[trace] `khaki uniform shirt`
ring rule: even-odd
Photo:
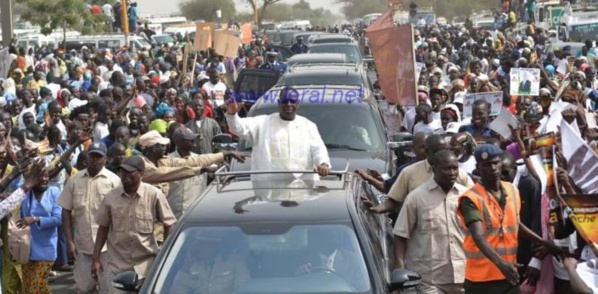
[[[133,268],[140,278],[144,278],[159,250],[158,245],[153,233],[153,225],[157,220],[167,226],[175,225],[176,220],[163,194],[157,188],[142,182],[135,195],[127,195],[121,184],[110,191],[104,198],[96,215],[96,220],[99,225],[110,228],[107,240],[109,260],[108,266],[111,273],[118,273]]]
[[[164,157],[158,161],[158,165],[156,165],[144,156],[142,157],[145,163],[145,171],[142,177],[142,181],[149,184],[159,186],[159,187],[164,195],[168,195],[169,182],[177,181],[196,176],[203,167],[208,167],[213,164],[224,161],[224,157],[223,153],[217,153],[215,154],[205,154],[198,156],[193,156],[185,158],[180,158]]]
[[[86,169],[78,172],[67,181],[58,200],[58,205],[66,210],[70,210],[72,214],[74,227],[73,236],[77,250],[82,253],[92,255],[99,225],[95,222],[95,216],[105,195],[121,183],[120,178],[104,167],[95,177],[91,177]],[[102,251],[106,250],[105,246]]]
[[[183,212],[189,207],[191,203],[201,195],[207,184],[207,174],[205,174],[195,176],[182,180],[171,182],[169,184],[169,190],[167,197],[168,202],[175,216],[178,220],[182,216]],[[168,155],[171,158],[181,158],[180,154],[176,151]],[[200,156],[194,153],[191,153],[191,157],[195,157]]]
[[[391,187],[388,193],[389,197],[398,202],[403,203],[408,194],[433,177],[433,172],[432,167],[428,162],[428,160],[422,160],[405,168],[399,175],[395,183]],[[473,187],[474,183],[467,173],[459,168],[459,174],[456,182],[468,188]]]
[[[418,272],[422,277],[423,281],[432,284],[455,284],[464,283],[465,275],[465,253],[462,245],[464,240],[465,232],[457,213],[458,201],[460,195],[468,189],[458,183],[446,194],[434,179],[430,180],[411,192],[407,197],[394,227],[393,234],[407,239],[407,248],[405,256],[405,268]]]

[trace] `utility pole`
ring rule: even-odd
[[[11,0],[2,0],[0,3],[0,12],[2,20],[1,19],[2,37],[2,46],[6,47],[10,46],[13,36],[13,24],[12,9],[12,5]]]
[[[122,20],[123,18],[122,25],[125,37],[125,46],[129,47],[129,25],[127,9],[127,0],[121,0],[122,14]]]
[[[258,0],[254,0],[254,15],[255,23],[259,30],[259,26],[258,11],[259,7],[258,6]]]

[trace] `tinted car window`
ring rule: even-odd
[[[163,43],[161,44],[170,43],[174,43],[174,39],[171,36],[167,35],[159,35],[157,36],[153,36],[152,38],[158,43]]]
[[[357,47],[353,44],[342,44],[334,43],[334,44],[314,46],[309,49],[309,53],[344,53],[347,57],[349,62],[354,63],[361,63],[361,57]]]
[[[295,40],[294,39],[293,37],[295,33],[295,32],[290,31],[292,32],[280,32],[279,35],[282,43],[289,44],[293,44]]]
[[[312,43],[314,44],[331,43],[344,43],[352,41],[350,40],[352,39],[339,37],[340,38],[322,38],[314,39]]]
[[[384,151],[385,149],[376,123],[369,107],[361,107],[351,104],[320,105],[316,104],[302,104],[298,110],[298,114],[308,119],[317,125],[319,133],[325,144],[330,146],[337,145],[372,151]],[[278,112],[278,108],[274,106],[255,109],[252,116],[265,115]],[[245,148],[250,148],[250,143],[246,141]]]
[[[356,74],[332,74],[328,75],[316,74],[311,75],[283,75],[278,83],[279,86],[283,86],[316,85],[348,85],[361,86],[363,83],[361,76]]]
[[[267,224],[261,223],[236,226],[202,227],[188,227],[177,236],[161,269],[152,293],[319,293],[369,293],[371,288],[364,259],[356,236],[350,224]]]
[[[270,42],[279,42],[281,41],[278,32],[274,31],[269,31],[265,33]]]
[[[262,76],[256,75],[243,75],[239,88],[237,95],[242,99],[246,101],[254,101],[256,100],[265,93],[276,84],[277,80],[275,77]]]

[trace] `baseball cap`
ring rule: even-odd
[[[455,134],[459,133],[460,123],[456,122],[449,122],[447,125],[445,133],[454,134]]]
[[[139,138],[139,144],[143,147],[149,147],[153,146],[157,144],[166,145],[170,143],[170,139],[163,137],[162,136],[158,131],[154,130],[153,130],[146,133]]]
[[[95,142],[90,146],[88,150],[88,154],[90,154],[94,153],[99,154],[103,156],[106,156],[107,152],[107,148],[105,144],[101,142]]]
[[[503,152],[503,150],[496,146],[491,144],[483,144],[476,149],[474,155],[475,158],[478,163],[501,155]]]
[[[186,127],[178,127],[174,132],[173,136],[173,140],[177,141],[178,140],[183,139],[188,140],[192,140],[196,139],[199,135],[200,134],[194,133]]]
[[[145,164],[143,160],[140,156],[131,156],[127,158],[126,158],[120,166],[120,168],[121,168],[129,172],[138,171],[142,172],[145,171]]]
[[[458,92],[454,94],[453,104],[454,103],[458,103],[463,104],[464,100],[465,94],[464,92]]]

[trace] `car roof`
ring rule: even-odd
[[[342,53],[312,53],[308,54],[296,54],[287,60],[287,64],[298,63],[319,63],[317,62],[327,63],[331,62],[336,63],[342,63],[346,61],[346,55]]]
[[[236,180],[220,188],[216,181],[208,187],[202,196],[190,207],[189,212],[185,214],[186,222],[207,224],[226,223],[271,222],[297,222],[350,221],[350,216],[346,202],[349,184],[351,177],[349,173],[339,180],[303,181],[264,181]],[[262,201],[245,204],[242,208],[247,211],[243,213],[236,213],[235,208],[252,197],[257,197]],[[283,204],[294,204],[288,207]],[[294,202],[287,199],[296,199]]]
[[[309,47],[310,51],[312,48],[323,47],[329,47],[348,46],[358,46],[352,41],[348,41],[346,42],[327,43],[325,43],[311,44]]]
[[[316,64],[295,64],[292,68],[284,75],[288,77],[309,76],[318,76],[341,75],[352,75],[361,77],[362,74],[357,65],[353,63],[349,63],[339,64],[335,63],[333,64],[328,64],[324,65]]]
[[[310,41],[323,40],[328,40],[326,39],[335,40],[343,40],[352,41],[352,38],[343,34],[326,34],[322,35],[317,35],[310,38]]]

